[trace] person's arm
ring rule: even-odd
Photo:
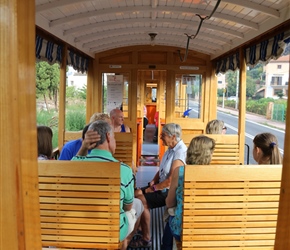
[[[176,190],[178,185],[179,171],[179,167],[177,167],[174,172],[172,178],[171,184],[169,190],[166,200],[166,204],[167,208],[175,207],[176,205]]]
[[[98,141],[100,141],[100,136],[96,131],[88,130],[85,135],[85,139],[82,141],[82,145],[77,154],[77,156],[86,156],[88,153],[88,151],[94,148],[95,148],[97,140]]]
[[[132,209],[133,203],[129,204],[123,204],[123,207],[124,211],[130,211]]]
[[[162,182],[158,183],[159,182],[155,182],[155,186],[153,183],[151,187],[149,188],[148,188],[144,191],[147,193],[158,191],[168,187],[171,185],[171,181],[174,170],[180,166],[183,166],[184,164],[182,160],[176,159],[178,160],[174,160],[171,166],[171,170],[170,170],[168,178]],[[159,178],[159,171],[158,173],[158,180]],[[154,179],[155,181],[155,176]],[[154,188],[153,186],[154,185]]]
[[[131,130],[127,125],[123,125],[125,126],[125,132],[131,132]]]

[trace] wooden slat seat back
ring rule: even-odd
[[[211,165],[222,165],[243,164],[243,162],[240,162],[239,157],[239,142],[238,135],[230,135],[210,134],[203,134],[215,140],[216,144],[211,163]],[[183,134],[182,138],[187,147],[188,147],[190,143],[193,138],[200,135],[201,134]]]
[[[123,162],[130,166],[132,166],[133,152],[133,135],[132,133],[128,133],[120,132],[121,133],[115,132],[116,146],[114,157],[118,160]],[[65,132],[64,141],[65,143],[71,140],[75,140],[81,138],[82,136],[82,131],[67,131]]]
[[[64,134],[64,144],[68,142],[68,141],[75,140],[82,138],[82,131],[65,131]]]
[[[131,133],[120,132],[120,133],[115,132],[116,148],[114,156],[116,159],[132,167],[133,151],[133,133],[129,132]]]
[[[236,249],[251,250],[273,250],[274,246],[281,180],[282,165],[242,165],[220,166],[194,166],[186,165],[185,170],[184,195],[182,245],[182,249],[203,250],[232,250]]]
[[[69,249],[73,248],[82,249],[120,249],[121,245],[119,240],[120,220],[120,162],[89,162],[67,161],[39,161],[38,165],[39,171],[39,187],[40,205],[42,246],[45,247],[51,246],[63,249]]]

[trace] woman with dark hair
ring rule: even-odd
[[[53,151],[52,143],[52,139],[53,135],[51,128],[47,126],[37,126],[37,133],[38,151],[38,160],[46,160],[51,159]]]
[[[259,164],[282,164],[282,158],[279,150],[277,138],[272,134],[270,133],[262,133],[257,135],[256,135],[254,139],[253,140],[253,157],[255,161]]]

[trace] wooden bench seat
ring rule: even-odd
[[[40,205],[41,227],[41,238],[43,247],[53,246],[62,249],[120,249],[122,244],[119,240],[120,228],[120,162],[89,162],[67,161],[39,161],[38,165],[39,173],[39,189]]]
[[[230,135],[210,134],[203,134],[215,140],[216,144],[211,163],[211,165],[230,165],[243,164],[243,162],[240,162],[240,151],[238,135]],[[190,143],[193,138],[200,135],[201,134],[183,134],[182,138],[187,147],[188,147]]]
[[[115,132],[116,148],[114,156],[117,160],[121,161],[128,165],[132,167],[133,153],[133,133],[121,133]],[[71,140],[75,140],[81,138],[82,136],[82,131],[66,131],[65,134],[64,139],[64,143],[65,143]]]
[[[116,159],[132,167],[133,153],[133,133],[127,133],[121,132],[119,133],[115,132],[116,148],[114,156]]]
[[[273,250],[274,246],[281,180],[282,165],[241,165],[219,166],[194,166],[186,165],[185,170],[184,195],[182,245],[182,249],[207,250],[232,250],[236,249],[247,250]]]

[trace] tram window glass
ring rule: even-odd
[[[42,125],[47,126],[51,128],[53,133],[52,142],[54,148],[58,147],[58,128],[59,106],[59,91],[60,73],[60,69],[59,64],[56,63],[51,65],[47,62],[43,61],[37,61],[35,67],[36,65],[36,115],[37,125]]]
[[[129,73],[103,73],[102,76],[102,86],[103,98],[102,109],[104,113],[109,113],[114,107],[112,106],[119,108],[123,111],[124,117],[128,117],[128,103],[129,77]],[[121,96],[120,93],[124,93]]]
[[[175,116],[177,117],[200,118],[201,114],[200,115],[201,109],[201,101],[202,95],[201,91],[202,77],[201,75],[191,74],[185,74],[183,75],[176,75],[175,84]]]

